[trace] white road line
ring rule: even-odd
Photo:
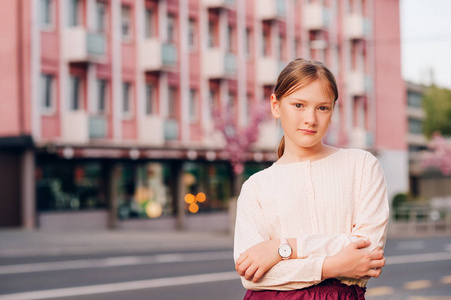
[[[451,260],[451,253],[449,252],[441,252],[437,253],[431,253],[417,254],[403,255],[386,257],[386,265],[404,264],[411,263],[415,263],[426,262],[446,260]]]
[[[115,283],[109,284],[105,284],[67,288],[53,289],[37,291],[0,295],[0,300],[25,300],[48,299],[62,297],[66,297],[116,292],[134,290],[184,285],[221,281],[230,280],[239,280],[239,275],[234,271],[228,272],[204,274],[164,278],[126,282]]]
[[[181,262],[188,262],[216,260],[226,260],[230,259],[232,261],[233,257],[231,251],[219,251],[215,252],[191,253],[182,254],[184,253],[167,254],[146,256],[109,257],[109,258],[76,260],[39,263],[35,263],[12,265],[8,265],[0,266],[0,275],[23,273],[65,270],[97,268],[123,266],[142,265]]]

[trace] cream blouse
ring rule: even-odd
[[[341,149],[331,155],[320,160],[299,162],[282,165],[275,163],[271,166],[251,176],[243,185],[239,196],[235,234],[234,259],[249,248],[265,240],[282,238],[297,238],[297,259],[293,259],[281,261],[267,272],[259,282],[254,283],[242,277],[243,286],[248,289],[257,290],[290,290],[303,288],[320,283],[324,258],[336,254],[347,245],[358,238],[365,238],[371,241],[368,252],[378,246],[385,247],[386,232],[389,215],[389,208],[383,171],[378,161],[371,153],[357,149]],[[354,284],[364,287],[368,281],[346,278],[338,278],[342,282],[349,285]]]

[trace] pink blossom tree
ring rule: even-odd
[[[231,164],[234,176],[234,196],[238,194],[241,183],[241,176],[244,170],[244,164],[246,160],[246,154],[257,140],[259,136],[259,124],[268,117],[269,111],[269,104],[265,102],[259,105],[253,106],[248,124],[246,126],[240,127],[238,125],[237,115],[226,106],[213,111],[214,126],[217,131],[221,132],[224,137],[226,144],[224,149]]]
[[[451,175],[451,142],[447,141],[439,132],[435,132],[433,136],[429,145],[430,150],[425,154],[422,160],[423,167],[430,167],[439,169],[444,176]]]

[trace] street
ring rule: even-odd
[[[200,244],[197,249],[190,247],[186,250],[172,248],[166,252],[157,247],[150,252],[138,251],[102,251],[73,254],[64,253],[58,254],[31,254],[25,250],[0,256],[0,299],[111,299],[206,299],[242,299],[245,291],[235,273],[232,258],[232,246],[229,241],[229,246],[222,244],[218,248],[211,247],[205,248]],[[388,261],[380,278],[370,280],[367,292],[367,299],[451,299],[451,238],[427,238],[425,239],[405,239],[389,240],[385,252]]]

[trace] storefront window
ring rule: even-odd
[[[226,210],[228,206],[228,202],[231,197],[231,189],[230,168],[227,163],[206,164],[200,163],[184,163],[184,173],[182,179],[185,191],[184,200],[185,198],[185,210],[189,213],[196,213]]]
[[[40,211],[77,210],[107,208],[106,187],[105,177],[102,173],[102,167],[100,163],[94,162],[66,163],[56,162],[46,163],[38,164],[36,170],[36,186],[37,208]]]
[[[171,173],[171,169],[168,164],[156,163],[145,163],[147,164],[136,165],[124,164],[119,167],[119,181],[117,185],[117,192],[118,218],[122,220],[137,218],[157,218],[165,216],[172,216],[174,213],[174,199],[171,187],[175,178]]]

